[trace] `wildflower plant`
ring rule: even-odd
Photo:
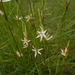
[[[28,40],[27,37],[26,29],[25,27],[25,32],[23,32],[24,36],[24,39],[21,39],[22,43],[23,41],[23,48],[27,48],[28,47],[28,43],[32,40]]]
[[[31,50],[35,52],[34,56],[35,54],[35,59],[37,55],[37,53],[41,55],[41,52],[39,51],[43,50],[43,48],[37,49],[33,46],[32,45],[33,49]]]
[[[60,0],[55,2],[55,0],[0,0],[0,71],[1,75],[64,75],[75,74],[75,68],[74,70],[75,64],[74,65],[75,57],[74,55],[75,51],[75,30],[75,26],[74,14],[75,16],[74,9],[74,0],[69,0],[63,1],[65,0]],[[68,39],[69,40],[71,41],[70,45],[69,47],[69,43]],[[67,43],[67,47],[66,44],[66,42]],[[15,19],[12,18],[14,17]],[[4,3],[5,2],[7,3]],[[68,41],[68,44],[67,42]]]
[[[68,46],[64,48],[66,49],[61,49],[61,55],[64,55],[62,56],[67,57],[68,53],[68,49],[70,41],[68,41],[67,45]]]
[[[65,50],[61,49],[61,53],[63,56],[67,56],[68,50],[67,48],[63,49]]]

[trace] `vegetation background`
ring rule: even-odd
[[[75,1],[73,0],[11,0],[10,2],[0,3],[0,10],[2,10],[4,14],[4,16],[0,16],[0,75],[75,75]],[[41,24],[43,25],[44,29],[48,31],[52,36],[53,34],[53,38],[48,41],[44,40],[40,43],[39,39],[34,38],[37,36],[36,32]],[[33,42],[30,42],[28,48],[23,48],[23,42],[20,40],[24,38],[23,32],[26,30],[27,38],[31,40]],[[34,56],[34,52],[32,51],[32,47],[33,45],[38,48],[45,48],[40,52],[42,53],[40,56],[38,53],[36,59]],[[66,48],[69,42],[68,51],[68,55],[66,58],[62,55],[61,54],[61,48]],[[32,14],[33,18],[31,21],[27,22],[26,21],[24,17],[30,14],[31,14]],[[23,55],[22,57],[18,57],[16,53],[17,49],[20,53],[23,53]],[[24,18],[20,21],[21,20],[16,20],[16,14],[17,16],[21,16]]]

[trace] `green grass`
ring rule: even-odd
[[[18,3],[17,0],[12,0],[12,1],[4,3],[0,3],[0,10],[2,10],[4,14],[3,16],[0,16],[0,75],[75,75],[75,10],[74,6],[75,4],[74,0],[70,0],[70,3],[68,7],[68,9],[66,12],[66,1],[68,0],[18,0]],[[44,39],[40,42],[40,38],[36,38],[37,34],[37,31],[40,31],[40,26],[50,34],[54,37],[49,40],[48,41]],[[40,51],[41,53],[41,55],[37,54],[36,59],[34,56],[35,53],[32,50],[32,46],[33,46],[37,49],[43,48],[44,49]],[[28,47],[27,48],[23,48],[23,42],[20,40],[24,39],[25,36],[28,40],[32,40],[28,43]],[[61,56],[61,48],[64,49],[65,49],[66,46],[68,49],[68,54],[65,58],[62,54]],[[25,18],[28,14],[29,15],[32,14],[32,18],[27,22]],[[19,57],[16,53],[16,51],[18,51],[24,55]],[[23,17],[22,20],[16,20],[16,15],[20,17]],[[23,33],[24,31],[25,35]],[[69,43],[69,45],[67,44]],[[68,48],[67,46],[68,45]]]

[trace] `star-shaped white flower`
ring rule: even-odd
[[[35,52],[35,59],[37,55],[37,53],[41,55],[41,52],[39,51],[43,50],[43,48],[37,49],[33,46],[32,45],[33,49],[31,50]]]
[[[65,50],[61,49],[61,53],[63,56],[67,56],[68,49],[66,47]]]
[[[32,19],[32,14],[28,15],[25,17],[25,18],[27,22],[31,19]]]
[[[4,14],[0,9],[0,16],[3,16]]]
[[[16,51],[17,56],[20,57],[24,55],[21,53],[18,52],[20,51]]]
[[[27,48],[28,47],[28,43],[32,40],[27,40],[24,36],[24,39],[23,40],[21,38],[21,41],[23,41],[23,45],[23,48]]]
[[[4,2],[8,2],[12,0],[0,0],[1,3],[1,1]]]
[[[47,30],[43,30],[42,26],[41,28],[40,26],[41,31],[37,31],[38,36],[35,38],[40,38],[40,41],[42,41],[43,37],[46,37],[45,34]]]
[[[35,38],[40,38],[40,43],[44,37],[46,40],[50,40],[53,36],[50,36],[47,32],[46,34],[47,30],[42,30],[44,29],[40,26],[41,31],[37,31],[38,36]]]

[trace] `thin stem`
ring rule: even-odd
[[[17,43],[14,36],[12,31],[9,25],[9,21],[6,14],[3,4],[2,3],[2,7],[5,15],[4,14],[5,20],[6,22],[9,30],[13,39],[17,49],[19,50]]]

